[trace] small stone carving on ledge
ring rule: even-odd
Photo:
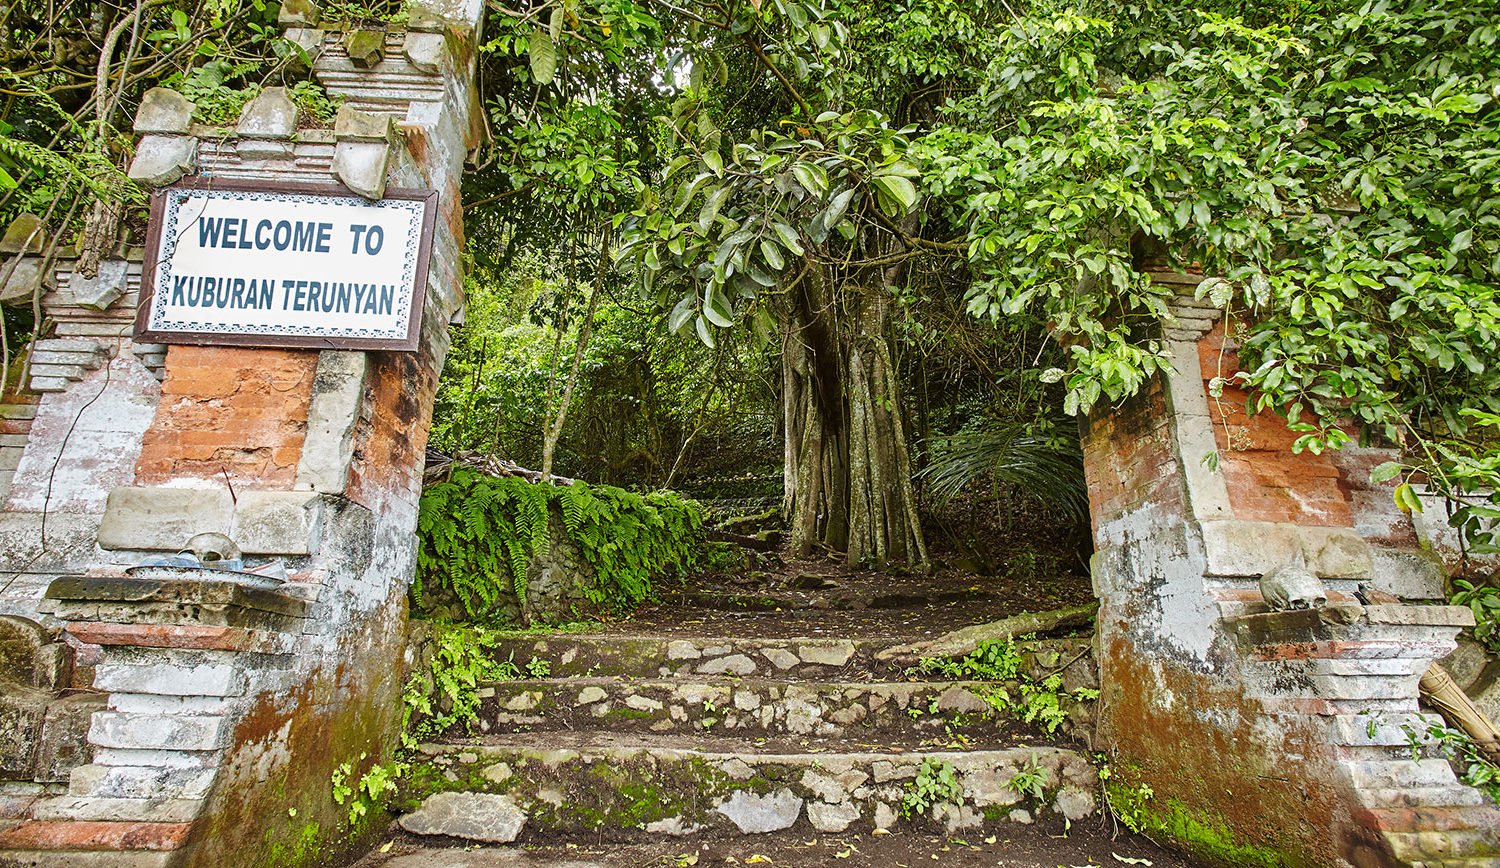
[[[1274,611],[1281,611],[1305,609],[1321,609],[1328,603],[1327,592],[1321,580],[1308,569],[1303,555],[1299,550],[1291,560],[1266,572],[1260,579],[1260,591],[1267,605]]]

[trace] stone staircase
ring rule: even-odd
[[[1358,804],[1356,819],[1383,837],[1390,852],[1400,863],[1427,868],[1476,868],[1500,865],[1500,809],[1476,788],[1463,785],[1427,735],[1428,724],[1442,721],[1434,711],[1418,712],[1417,683],[1434,657],[1441,657],[1451,645],[1433,642],[1429,626],[1462,626],[1466,612],[1445,607],[1423,607],[1398,604],[1355,606],[1353,596],[1335,591],[1333,601],[1353,614],[1344,621],[1322,618],[1312,610],[1245,614],[1231,619],[1238,638],[1254,663],[1262,701],[1272,713],[1302,716],[1325,727],[1336,761]]]
[[[505,640],[495,653],[545,677],[485,684],[476,727],[421,746],[398,802],[401,828],[418,835],[487,842],[638,841],[667,836],[738,836],[792,829],[805,836],[909,827],[953,834],[1035,821],[1058,832],[1099,810],[1098,775],[1083,748],[1016,720],[998,696],[1019,697],[1018,683],[934,679],[908,673],[910,660],[881,660],[880,651],[1016,612],[1012,601],[987,598],[950,582],[847,574],[812,576],[792,570],[757,588],[707,588],[645,613],[623,626],[597,634],[528,636]],[[1086,637],[1025,643],[1022,670],[1038,680],[1061,670],[1066,690],[1089,685],[1094,669]],[[1069,731],[1087,732],[1092,702],[1065,700]]]

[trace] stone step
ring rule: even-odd
[[[1492,801],[1481,805],[1470,806],[1391,808],[1374,810],[1370,813],[1381,829],[1402,833],[1500,828],[1500,809]]]
[[[546,662],[552,677],[607,676],[642,678],[701,675],[766,676],[818,679],[874,668],[874,654],[888,646],[884,640],[822,638],[751,639],[653,636],[582,635],[501,639],[494,656],[522,663],[535,659]]]
[[[407,779],[397,800],[403,828],[422,834],[453,834],[454,823],[466,818],[472,827],[493,828],[525,817],[524,837],[585,832],[608,840],[646,839],[658,834],[747,834],[776,831],[799,825],[821,833],[888,828],[901,824],[934,823],[951,833],[1017,819],[1025,822],[1039,815],[1076,821],[1096,811],[1097,772],[1082,753],[1046,744],[973,751],[872,751],[836,742],[817,752],[777,743],[753,746],[732,739],[670,736],[543,733],[489,738],[477,744],[428,744],[418,748],[426,760]],[[903,819],[903,799],[916,792],[929,792],[935,805]],[[476,820],[472,815],[481,809],[505,815]],[[1028,777],[1041,789],[1036,798]]]
[[[200,800],[169,798],[103,798],[67,795],[38,801],[31,811],[32,817],[39,820],[134,821],[153,823],[188,823],[198,816],[204,803]]]
[[[924,591],[918,590],[878,591],[856,588],[845,588],[835,582],[827,586],[813,589],[781,588],[751,592],[723,589],[708,589],[680,592],[663,599],[667,605],[742,612],[776,612],[811,609],[820,610],[911,609],[991,600],[995,595],[977,588]]]
[[[1434,758],[1414,761],[1410,759],[1359,761],[1343,761],[1342,764],[1348,771],[1356,788],[1447,787],[1458,782],[1447,760]]]
[[[495,659],[514,661],[518,666],[537,660],[551,677],[610,677],[649,678],[719,676],[749,677],[753,676],[805,680],[876,680],[903,677],[909,663],[877,660],[875,654],[911,640],[909,636],[877,639],[824,637],[768,638],[584,634],[580,635],[500,637],[495,647]],[[1088,637],[1018,642],[1023,672],[1039,680],[1059,668],[1065,668],[1070,681],[1096,682]]]
[[[0,832],[0,864],[33,866],[46,865],[113,865],[126,866],[171,864],[170,852],[181,848],[187,839],[189,823],[97,822],[71,820],[32,820]]]
[[[1500,812],[1497,812],[1487,828],[1399,832],[1385,832],[1384,836],[1397,857],[1415,862],[1429,863],[1434,860],[1488,858],[1490,866],[1500,864]]]
[[[731,733],[749,736],[776,735],[867,738],[899,736],[909,741],[956,735],[993,738],[1003,733],[1015,716],[1010,708],[1024,698],[1016,682],[796,682],[752,677],[743,679],[711,678],[640,680],[589,678],[509,681],[482,685],[478,729],[484,732],[597,729],[683,733]],[[1061,704],[1075,724],[1091,719],[1092,709],[1064,695]]]
[[[1390,808],[1463,807],[1484,805],[1487,801],[1483,793],[1474,788],[1455,783],[1451,786],[1390,788],[1392,787],[1356,789],[1355,794],[1360,803],[1372,809]]]

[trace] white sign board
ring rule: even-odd
[[[371,202],[335,187],[273,186],[199,178],[154,194],[136,337],[150,342],[410,350],[415,350],[425,290],[436,193],[424,190],[391,190],[383,200]]]

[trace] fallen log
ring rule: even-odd
[[[710,541],[725,542],[731,543],[750,550],[760,552],[771,552],[778,549],[782,540],[780,533],[775,532],[754,536],[749,536],[720,529],[708,529],[707,537]]]
[[[963,657],[973,652],[983,643],[1009,641],[1019,636],[1034,634],[1038,636],[1085,627],[1092,624],[1098,608],[1098,601],[1093,601],[1082,605],[1036,613],[1024,613],[997,621],[966,627],[931,640],[888,648],[876,654],[876,658],[885,661],[915,660],[920,658]]]
[[[494,477],[516,477],[538,485],[542,480],[542,474],[538,471],[529,469],[509,460],[472,451],[460,451],[450,455],[430,447],[427,451],[423,479],[424,487],[445,481],[450,477],[455,467],[466,467]],[[554,475],[549,480],[550,484],[560,486],[572,485],[576,479]]]

